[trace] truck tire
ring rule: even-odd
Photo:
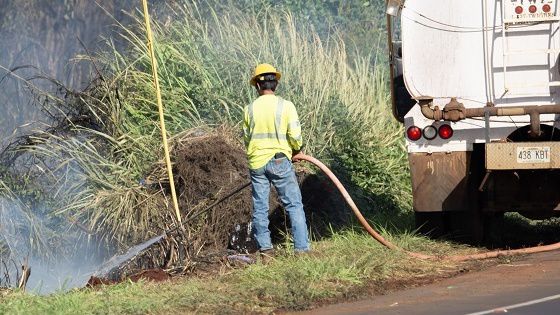
[[[474,245],[480,245],[484,239],[485,221],[485,217],[479,209],[472,209],[469,211],[465,211],[449,212],[445,213],[445,229],[447,238],[452,240]]]
[[[444,212],[415,212],[415,226],[418,233],[428,236],[428,237],[435,238],[443,236],[446,233],[444,217]]]
[[[475,245],[479,245],[484,240],[484,216],[477,212],[476,214],[464,211],[453,211],[449,212],[415,212],[415,223],[417,232],[431,238],[439,238],[444,237],[451,240],[458,241]]]

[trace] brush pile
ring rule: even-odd
[[[61,114],[50,129],[18,138],[0,155],[5,171],[1,183],[7,197],[22,210],[21,223],[8,225],[21,228],[16,234],[23,240],[34,240],[24,246],[24,251],[41,255],[44,260],[63,256],[68,261],[88,257],[88,261],[104,261],[113,255],[172,229],[166,238],[111,270],[107,275],[108,280],[118,281],[147,269],[163,269],[170,273],[203,272],[219,269],[229,251],[241,249],[230,244],[232,231],[249,226],[252,203],[250,189],[245,189],[207,210],[208,206],[249,182],[245,153],[232,128],[224,127],[215,129],[196,128],[185,131],[175,136],[172,141],[172,153],[176,186],[184,225],[179,230],[171,202],[166,170],[162,162],[155,163],[148,175],[141,176],[142,170],[132,167],[142,161],[142,151],[150,150],[150,146],[141,146],[141,139],[115,138],[110,136],[119,126],[110,119],[94,114],[88,104],[95,103],[100,105],[97,85],[90,90],[79,93],[64,90],[66,103],[54,104],[45,101],[43,105],[56,106]],[[309,223],[314,240],[329,232],[329,224],[336,226],[346,221],[344,203],[330,184],[301,168],[298,173]],[[289,233],[289,223],[273,189],[270,200],[271,231],[275,241],[281,244]],[[13,220],[14,206],[9,206],[0,218]],[[6,234],[4,246],[9,249],[13,244],[7,238],[12,234]],[[243,251],[255,251],[253,243],[242,248]],[[6,258],[15,256],[8,250]]]
[[[146,268],[164,268],[172,272],[192,271],[205,265],[219,263],[227,253],[229,236],[236,223],[249,222],[251,210],[251,189],[245,189],[209,209],[207,207],[249,181],[245,153],[224,130],[220,132],[197,130],[185,133],[177,138],[172,150],[174,161],[174,177],[183,224],[180,228],[176,229],[157,245],[137,257],[131,263],[124,266],[117,273],[120,277],[132,274]],[[162,234],[164,230],[171,230],[177,227],[164,166],[161,162],[156,169],[146,179],[144,184],[149,189],[159,189],[164,197],[164,201],[160,206],[160,210],[165,220],[160,222],[159,227],[149,229],[156,234]],[[115,279],[114,272],[111,278]]]

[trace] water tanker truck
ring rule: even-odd
[[[435,234],[454,233],[481,239],[484,228],[507,212],[516,212],[530,219],[544,219],[560,215],[560,19],[557,0],[387,0],[387,9],[393,114],[404,126],[412,182],[413,206],[417,226],[422,231]]]

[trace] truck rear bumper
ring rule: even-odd
[[[520,148],[538,148],[550,146],[550,150],[557,156],[560,152],[560,147],[556,150],[557,143],[534,142],[527,146],[521,142],[519,146],[497,146],[490,150],[509,150],[515,159],[515,168],[499,168],[491,165],[507,165],[507,160],[502,151],[500,155],[494,155],[497,160],[500,156],[502,161],[490,162],[492,169],[485,169],[485,162],[488,155],[492,156],[493,152],[485,152],[485,148],[494,147],[483,144],[477,145],[473,151],[441,153],[409,153],[409,160],[411,173],[413,200],[413,208],[415,212],[433,212],[466,211],[500,212],[541,213],[543,217],[560,214],[560,169],[556,168],[543,169],[545,163],[539,163],[543,168],[522,169],[532,163],[518,162],[515,156]],[[555,163],[552,157],[550,164]]]
[[[491,170],[510,170],[533,169],[560,169],[560,142],[509,142],[507,143],[490,143],[486,144],[486,169]]]

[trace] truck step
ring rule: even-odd
[[[526,83],[515,85],[509,84],[506,86],[506,90],[516,89],[521,88],[527,88],[552,87],[556,87],[560,86],[560,81],[551,81],[549,82],[544,82],[530,83]]]
[[[525,55],[546,54],[560,54],[560,49],[533,49],[531,50],[513,50],[504,52],[504,56],[519,55]]]

